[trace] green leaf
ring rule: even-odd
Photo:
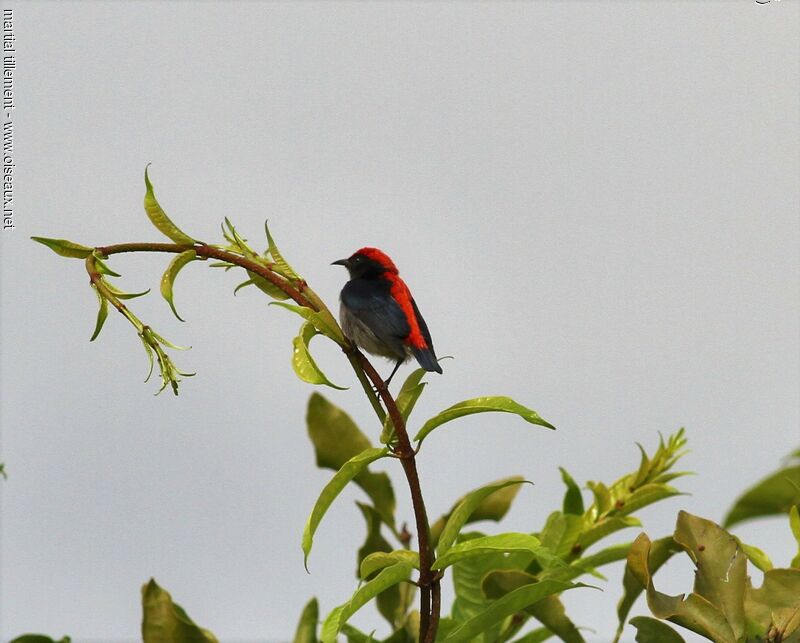
[[[482,588],[482,581],[486,574],[494,570],[503,569],[517,569],[526,562],[519,560],[521,556],[527,561],[532,557],[528,554],[508,556],[502,553],[495,553],[484,556],[464,560],[452,567],[452,574],[455,597],[452,606],[452,617],[459,626],[483,612],[490,603],[484,594]],[[498,623],[489,628],[476,638],[474,643],[494,643],[499,636],[502,624]],[[479,532],[460,534],[460,541],[465,542],[471,539],[483,537]]]
[[[148,217],[157,229],[177,244],[193,245],[197,242],[192,238],[180,230],[169,218],[161,207],[156,198],[154,192],[153,187],[148,175],[148,165],[145,170],[145,176],[146,192],[144,200],[144,207]]]
[[[538,535],[543,545],[547,547],[558,556],[566,558],[571,554],[584,527],[584,517],[571,514],[565,514],[557,511],[550,514],[543,529]]]
[[[360,567],[360,579],[365,580],[379,570],[397,563],[405,563],[419,570],[419,553],[409,550],[396,550],[389,552],[375,552],[365,557],[362,561]]]
[[[685,643],[684,639],[672,628],[664,622],[650,617],[639,616],[631,619],[630,624],[637,628],[637,632],[635,640],[639,643]]]
[[[305,606],[301,615],[293,641],[293,643],[317,643],[317,638],[316,634],[318,618],[318,602],[316,598],[312,598]]]
[[[307,561],[313,542],[313,536],[323,517],[334,500],[349,482],[365,469],[369,464],[388,455],[388,449],[382,448],[372,448],[364,451],[348,460],[333,477],[329,483],[324,487],[316,502],[305,528],[302,540],[302,547],[304,554],[304,564],[307,570]]]
[[[143,608],[142,635],[144,643],[218,643],[217,638],[208,630],[198,627],[180,606],[173,602],[168,592],[157,585],[154,579],[152,579],[142,587],[142,604]]]
[[[539,578],[553,578],[568,581],[587,573],[598,575],[596,568],[604,565],[622,560],[625,560],[630,549],[631,543],[622,543],[624,544],[615,545],[608,547],[592,555],[583,557],[573,561],[565,567],[553,567],[543,571],[539,574]]]
[[[64,636],[61,640],[57,641],[45,635],[37,634],[25,634],[18,637],[8,643],[71,643],[71,638],[68,636]]]
[[[346,387],[341,387],[330,382],[318,367],[309,350],[309,342],[318,332],[312,323],[306,322],[302,326],[298,335],[293,341],[294,350],[293,351],[292,364],[295,372],[302,381],[317,385],[325,385],[340,390],[346,390]]]
[[[559,467],[563,481],[567,487],[563,502],[563,513],[580,515],[584,513],[584,505],[581,490],[570,474],[563,467]]]
[[[347,413],[318,393],[313,393],[309,399],[306,418],[309,436],[314,446],[317,466],[337,471],[351,458],[372,447],[370,441],[360,430]],[[360,486],[369,497],[385,524],[394,532],[395,528],[394,513],[396,505],[395,495],[388,475],[383,472],[372,472],[365,468],[353,481]]]
[[[628,615],[634,603],[645,588],[638,579],[644,572],[639,567],[641,563],[641,555],[631,555],[633,544],[630,544],[623,580],[624,593],[617,606],[617,611],[619,623],[614,642],[619,641]],[[650,542],[648,557],[646,565],[650,575],[654,574],[676,553],[680,551],[680,547],[671,536]],[[644,542],[637,539],[638,547],[644,547]]]
[[[513,642],[514,643],[542,643],[556,635],[547,628],[542,627],[528,633]]]
[[[451,511],[447,518],[438,540],[438,551],[440,556],[446,553],[456,540],[462,528],[470,519],[474,521],[486,519],[499,521],[508,510],[522,483],[534,484],[520,477],[516,476],[489,484],[472,491],[462,498]]]
[[[491,396],[475,398],[461,402],[446,409],[427,421],[413,439],[421,442],[432,431],[443,424],[467,415],[486,412],[503,412],[516,414],[530,423],[552,429],[556,428],[544,420],[534,411],[517,403],[509,397],[501,396]]]
[[[396,397],[396,402],[399,412],[406,423],[412,411],[426,384],[421,382],[422,379],[426,373],[425,369],[420,368],[414,370],[406,379],[404,383]],[[383,444],[387,444],[394,438],[394,428],[390,416],[387,414],[383,424],[383,428],[380,440]]]
[[[48,247],[57,254],[63,257],[84,259],[93,253],[94,249],[63,239],[54,239],[36,236],[32,236],[31,239]]]
[[[252,284],[270,297],[279,301],[285,300],[289,298],[289,295],[284,292],[280,287],[263,277],[251,271],[246,271],[250,279],[242,284],[237,288]]]
[[[744,553],[749,561],[762,572],[768,571],[774,567],[773,563],[764,551],[757,547],[744,543],[738,538],[734,536],[739,547]]]
[[[520,552],[530,553],[534,555],[546,553],[537,537],[527,534],[510,532],[502,534],[477,538],[451,546],[433,562],[432,569],[438,570],[443,569],[467,558],[499,552],[505,553]]]
[[[337,634],[350,617],[368,602],[387,589],[409,578],[412,567],[404,563],[398,563],[384,569],[372,580],[364,584],[355,592],[350,600],[332,611],[325,620],[322,627],[322,633],[320,638],[322,643],[335,643]]]
[[[732,631],[734,640],[739,640],[744,633],[745,625],[743,602],[747,580],[746,557],[739,547],[735,538],[713,522],[681,511],[677,521],[674,538],[690,556],[696,567],[694,589],[696,594],[706,599],[722,613]]]
[[[577,546],[579,552],[583,552],[596,542],[622,529],[641,526],[641,522],[636,518],[632,516],[610,516],[602,519],[587,529],[583,530],[579,536],[574,546]]]
[[[357,502],[357,505],[361,511],[367,524],[367,534],[363,546],[358,550],[356,576],[360,578],[360,571],[363,560],[370,555],[377,552],[387,553],[392,551],[392,547],[381,533],[381,517],[372,506]],[[393,628],[401,618],[404,612],[401,608],[403,604],[398,585],[385,591],[376,598],[378,610],[388,622]]]
[[[800,629],[800,569],[774,569],[765,573],[763,583],[760,588],[747,587],[744,607],[746,612],[748,640],[764,640],[771,627],[782,633],[783,641],[795,641]]]
[[[628,567],[633,577],[645,588],[648,605],[654,616],[672,621],[718,643],[737,643],[736,637],[722,612],[704,597],[696,593],[689,594],[685,599],[681,596],[668,596],[657,591],[652,582],[652,576],[647,563],[650,550],[650,541],[646,534],[641,534],[633,543],[628,558]]]
[[[668,485],[659,483],[650,483],[642,486],[635,490],[625,502],[622,506],[617,506],[617,513],[621,515],[628,515],[646,506],[667,498],[679,495],[685,495],[676,489]]]
[[[102,296],[97,288],[92,283],[92,286],[97,296],[99,303],[99,308],[97,316],[96,325],[92,335],[89,341],[93,341],[98,337],[107,318],[108,314],[108,303],[105,297]]]
[[[594,506],[598,515],[603,515],[612,510],[613,504],[611,493],[606,485],[601,482],[589,481],[587,485],[594,497]]]
[[[800,464],[793,466],[788,466],[774,473],[761,481],[740,497],[729,511],[723,523],[724,528],[728,528],[743,521],[758,517],[789,513],[792,506],[800,505]]]
[[[525,613],[535,618],[563,641],[567,643],[584,643],[584,639],[572,621],[568,618],[563,604],[557,596],[551,595],[540,600],[525,609]],[[483,591],[488,598],[498,599],[521,587],[534,584],[541,581],[537,577],[519,570],[498,570],[485,575],[482,585]]]
[[[791,562],[791,567],[796,568],[800,568],[800,513],[798,510],[798,506],[793,506],[790,511],[790,528],[798,546],[798,552]]]
[[[338,343],[343,345],[344,341],[344,336],[340,328],[336,322],[327,311],[323,312],[316,312],[307,307],[277,301],[275,302],[270,302],[270,305],[275,305],[288,310],[294,312],[313,324],[318,331]]]
[[[161,280],[160,289],[162,295],[169,305],[173,313],[178,320],[184,321],[177,312],[173,300],[173,286],[175,278],[182,268],[189,263],[197,258],[196,252],[193,248],[175,256],[170,263]]]
[[[270,232],[266,220],[265,222],[265,231],[268,241],[268,252],[275,264],[274,269],[285,277],[294,280],[298,280],[300,278],[283,257],[279,251]]]
[[[468,641],[486,631],[504,619],[524,609],[548,596],[562,592],[582,585],[553,580],[547,580],[531,585],[526,585],[512,592],[493,602],[482,612],[462,624],[445,638],[445,643],[456,643],[460,641]]]

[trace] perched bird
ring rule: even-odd
[[[401,364],[413,355],[421,367],[427,371],[442,373],[436,357],[428,328],[406,284],[400,277],[397,267],[387,255],[377,248],[366,247],[359,250],[349,257],[332,263],[346,267],[350,276],[340,295],[340,319],[343,331],[350,340],[371,354],[396,360],[396,365],[386,382],[387,386]]]

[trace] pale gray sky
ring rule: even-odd
[[[642,513],[651,536],[669,534],[680,508],[720,521],[732,499],[800,445],[799,147],[798,3],[725,3],[224,3],[13,3],[18,51],[15,93],[16,231],[2,233],[2,455],[10,476],[2,485],[1,637],[32,630],[84,639],[132,639],[139,635],[139,586],[153,575],[196,619],[223,639],[289,639],[304,602],[317,594],[326,613],[354,590],[354,552],[363,530],[352,489],[339,499],[319,529],[308,575],[303,571],[300,537],[308,512],[330,472],[317,470],[303,421],[310,387],[293,378],[289,358],[298,318],[271,307],[254,291],[230,295],[240,278],[192,265],[177,280],[176,302],[187,323],[176,322],[156,291],[165,256],[124,257],[112,262],[131,289],[156,288],[151,297],[133,302],[139,314],[176,343],[193,345],[177,362],[196,373],[176,398],[142,382],[147,362],[131,326],[112,314],[98,342],[88,344],[97,307],[80,262],[62,259],[28,241],[30,235],[64,237],[90,245],[160,238],[142,213],[142,170],[148,161],[161,203],[196,238],[215,241],[224,215],[232,218],[247,237],[259,239],[266,216],[284,253],[333,307],[346,275],[329,263],[366,244],[382,247],[397,261],[428,322],[439,353],[453,355],[416,408],[417,422],[456,401],[484,394],[509,394],[557,425],[555,434],[506,416],[468,418],[427,440],[419,462],[429,510],[436,517],[466,490],[510,474],[522,474],[537,484],[523,490],[502,529],[536,530],[563,495],[557,465],[565,465],[578,480],[613,480],[637,464],[636,440],[652,450],[658,434],[686,426],[692,450],[682,467],[699,473],[676,484],[691,494]],[[615,566],[604,589],[564,595],[573,619],[607,641],[614,629],[622,565]],[[349,392],[322,391],[376,437],[378,430],[342,355],[319,340],[317,355],[332,380],[352,386]],[[788,526],[781,520],[744,525],[737,533],[785,564],[793,551]],[[679,561],[660,576],[663,589],[677,594],[692,585],[689,561]],[[392,466],[401,517],[411,518],[404,479]],[[369,610],[353,620],[367,630],[383,625]]]

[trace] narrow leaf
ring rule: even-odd
[[[583,587],[582,585],[553,580],[546,580],[535,584],[524,586],[506,595],[490,604],[484,611],[459,626],[444,639],[445,643],[456,643],[462,641],[468,641],[504,619],[524,609],[549,595],[557,594],[572,588]]]
[[[313,310],[304,306],[300,306],[283,302],[277,301],[275,302],[270,302],[270,305],[275,305],[288,310],[294,312],[313,324],[316,329],[321,333],[340,344],[344,344],[344,335],[336,322],[329,314],[325,314]]]
[[[174,281],[181,269],[197,257],[195,249],[191,249],[183,252],[174,257],[161,279],[160,290],[162,295],[169,305],[175,317],[181,321],[184,321],[177,312],[173,300],[173,287]]]
[[[451,546],[433,562],[432,569],[443,569],[466,558],[498,552],[506,553],[519,552],[527,552],[535,555],[540,552],[544,553],[539,539],[532,535],[511,532],[502,534],[474,539]]]
[[[684,639],[671,627],[662,621],[650,617],[640,616],[630,620],[630,624],[637,628],[637,633],[635,639],[637,643],[685,643]]]
[[[580,488],[570,474],[563,467],[559,467],[563,481],[567,488],[563,502],[563,513],[580,515],[584,513],[584,506],[582,494]]]
[[[268,252],[275,264],[277,271],[287,278],[295,280],[299,279],[299,277],[280,253],[269,230],[267,222],[265,220],[265,231],[268,241]]]
[[[251,271],[246,271],[250,278],[250,282],[263,292],[273,299],[280,301],[288,299],[289,295],[284,292],[279,286],[259,275]]]
[[[63,239],[54,239],[35,236],[32,236],[31,239],[48,247],[57,254],[64,257],[86,259],[94,250],[94,249]]]
[[[740,497],[729,511],[723,523],[724,528],[728,528],[740,522],[758,517],[788,513],[792,506],[800,505],[800,464],[783,468],[762,480]]]
[[[169,218],[159,204],[155,196],[152,184],[149,178],[147,166],[145,172],[145,176],[146,192],[144,200],[144,207],[148,217],[157,229],[177,244],[193,245],[195,240],[180,230]]]
[[[317,598],[312,598],[305,606],[301,615],[293,641],[293,643],[317,643],[317,634],[316,636],[319,609]]]
[[[196,625],[182,607],[172,601],[170,594],[165,590],[158,586],[154,579],[142,587],[142,604],[143,610],[142,633],[143,643],[218,643],[217,639],[211,632]]]
[[[798,546],[798,552],[791,562],[791,567],[796,568],[800,568],[800,513],[798,510],[798,506],[794,505],[790,511],[790,528]]]
[[[93,288],[98,298],[99,304],[99,308],[97,316],[95,328],[89,341],[93,341],[98,337],[107,318],[108,314],[108,303],[105,297],[104,298],[93,284]]]
[[[525,609],[525,613],[535,618],[563,641],[567,643],[585,643],[583,638],[574,624],[568,617],[563,604],[557,596],[551,595],[540,600]],[[518,570],[499,570],[491,572],[484,577],[482,588],[487,597],[493,599],[498,599],[521,587],[534,584],[541,581],[537,577]]]
[[[309,342],[318,332],[312,323],[306,321],[301,328],[298,336],[294,338],[293,343],[294,347],[292,361],[293,368],[300,379],[306,382],[317,385],[325,385],[340,390],[346,390],[346,387],[341,387],[332,383],[328,379],[320,369],[311,355],[309,348]]]
[[[467,494],[452,510],[438,539],[438,551],[440,556],[446,553],[456,540],[462,528],[477,509],[491,497],[499,491],[506,488],[513,487],[514,492],[510,497],[506,496],[507,501],[501,511],[504,516],[518,490],[518,486],[524,483],[534,484],[519,477],[514,477],[483,486]]]
[[[305,527],[302,542],[302,547],[304,554],[304,564],[307,570],[308,557],[313,543],[313,536],[323,517],[334,500],[349,482],[371,463],[388,455],[388,450],[384,448],[372,448],[366,450],[347,461],[333,477],[329,483],[324,487],[317,500]]]
[[[10,641],[9,643],[71,643],[71,639],[69,636],[65,636],[61,639],[57,641],[45,635],[37,634],[25,634]]]
[[[350,600],[332,611],[322,625],[321,643],[335,643],[337,635],[343,626],[359,609],[386,589],[409,578],[412,568],[409,564],[398,563],[384,569],[372,580],[364,584],[355,592]]]
[[[347,413],[318,393],[313,393],[309,398],[306,419],[309,436],[314,446],[317,466],[338,471],[349,459],[372,447],[371,443]],[[396,503],[395,496],[391,482],[387,474],[383,472],[375,472],[365,469],[354,478],[354,482],[359,485],[370,498],[375,509],[380,515],[385,524],[394,532],[395,528],[394,514]]]
[[[417,569],[419,568],[419,553],[409,550],[397,550],[389,552],[376,552],[369,555],[362,560],[360,567],[360,577],[363,581],[379,570],[397,563],[405,563]]]
[[[503,412],[516,414],[530,423],[552,429],[556,428],[544,420],[534,411],[517,403],[509,397],[499,396],[490,396],[471,399],[455,404],[427,421],[413,439],[421,442],[432,431],[443,424],[467,415],[486,412]]]

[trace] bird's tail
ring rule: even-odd
[[[437,360],[435,353],[431,347],[426,347],[424,348],[412,348],[413,354],[421,367],[427,371],[432,372],[442,373],[442,369]]]

